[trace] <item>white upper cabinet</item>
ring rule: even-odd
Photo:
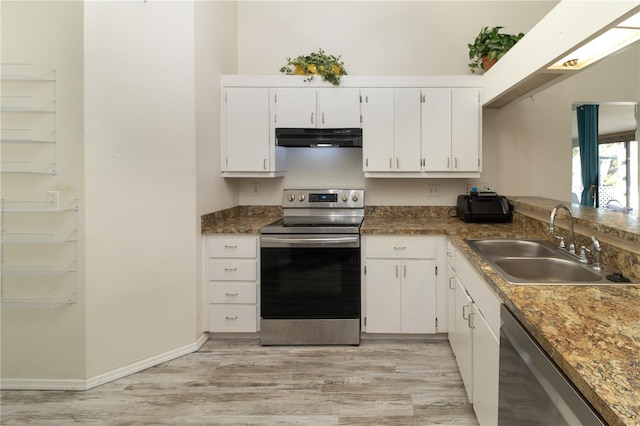
[[[420,90],[409,88],[374,88],[363,91],[363,168],[365,172],[415,172],[420,171]]]
[[[284,172],[284,148],[276,147],[273,141],[269,117],[269,88],[225,88],[223,94],[222,141],[222,169],[224,177],[266,177],[281,176]]]
[[[480,88],[430,88],[423,90],[422,121],[422,136],[423,170],[429,172],[480,172],[481,109]]]
[[[322,88],[318,89],[300,88],[279,88],[274,90],[275,121],[275,127],[284,128],[361,128],[360,117],[360,91],[356,88]]]
[[[423,89],[422,108],[422,138],[423,166],[424,170],[442,172],[451,170],[451,139],[452,131],[451,88],[427,88]]]
[[[480,89],[476,88],[452,88],[451,115],[451,153],[453,159],[451,172],[477,172],[481,171],[480,153],[481,129],[481,100]]]
[[[410,88],[399,88],[394,90],[394,128],[395,154],[395,170],[399,172],[409,172],[420,171],[420,161],[421,149],[420,145],[421,131],[421,107],[420,102],[421,94],[420,89]]]
[[[434,87],[430,88],[381,88],[363,89],[363,168],[366,177],[478,177],[481,170],[481,89],[477,87]]]
[[[386,172],[393,171],[394,145],[394,127],[393,123],[394,113],[394,89],[388,88],[378,88],[374,89],[368,89],[363,92],[363,102],[362,106],[363,118],[363,168],[365,172]]]

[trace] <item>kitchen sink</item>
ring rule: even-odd
[[[551,242],[544,240],[514,239],[479,239],[475,240],[466,240],[467,244],[471,246],[478,254],[494,257],[547,257],[556,255],[556,249]]]
[[[603,269],[599,271],[571,257],[555,246],[551,241],[540,239],[466,239],[465,242],[481,257],[509,284],[530,285],[636,285],[632,282],[617,282],[607,279],[614,272]]]
[[[605,280],[605,277],[599,273],[574,261],[570,260],[552,257],[540,257],[536,258],[499,258],[494,260],[494,264],[510,277],[507,281],[517,283],[575,283],[580,282],[593,283]]]

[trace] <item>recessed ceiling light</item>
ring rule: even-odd
[[[547,68],[549,69],[566,69],[579,70],[639,40],[640,38],[640,12],[619,24],[615,28],[611,28],[603,34],[565,56]]]

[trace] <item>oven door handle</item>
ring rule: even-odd
[[[276,236],[262,235],[260,242],[261,247],[266,248],[289,247],[360,247],[360,240],[359,235],[353,235],[339,236],[335,235],[331,236],[281,236],[283,235]]]

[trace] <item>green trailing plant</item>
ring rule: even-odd
[[[483,27],[475,40],[473,44],[468,44],[469,52],[469,58],[471,61],[468,65],[474,74],[478,69],[483,69],[482,64],[483,58],[494,59],[498,60],[520,40],[524,36],[524,32],[516,35],[500,33],[501,26],[495,27]]]
[[[317,74],[324,80],[337,86],[340,84],[340,77],[347,74],[340,56],[329,55],[325,53],[323,49],[319,49],[317,52],[313,52],[307,55],[302,55],[295,58],[287,58],[287,64],[280,69],[280,73],[306,75],[305,82],[313,80]]]

